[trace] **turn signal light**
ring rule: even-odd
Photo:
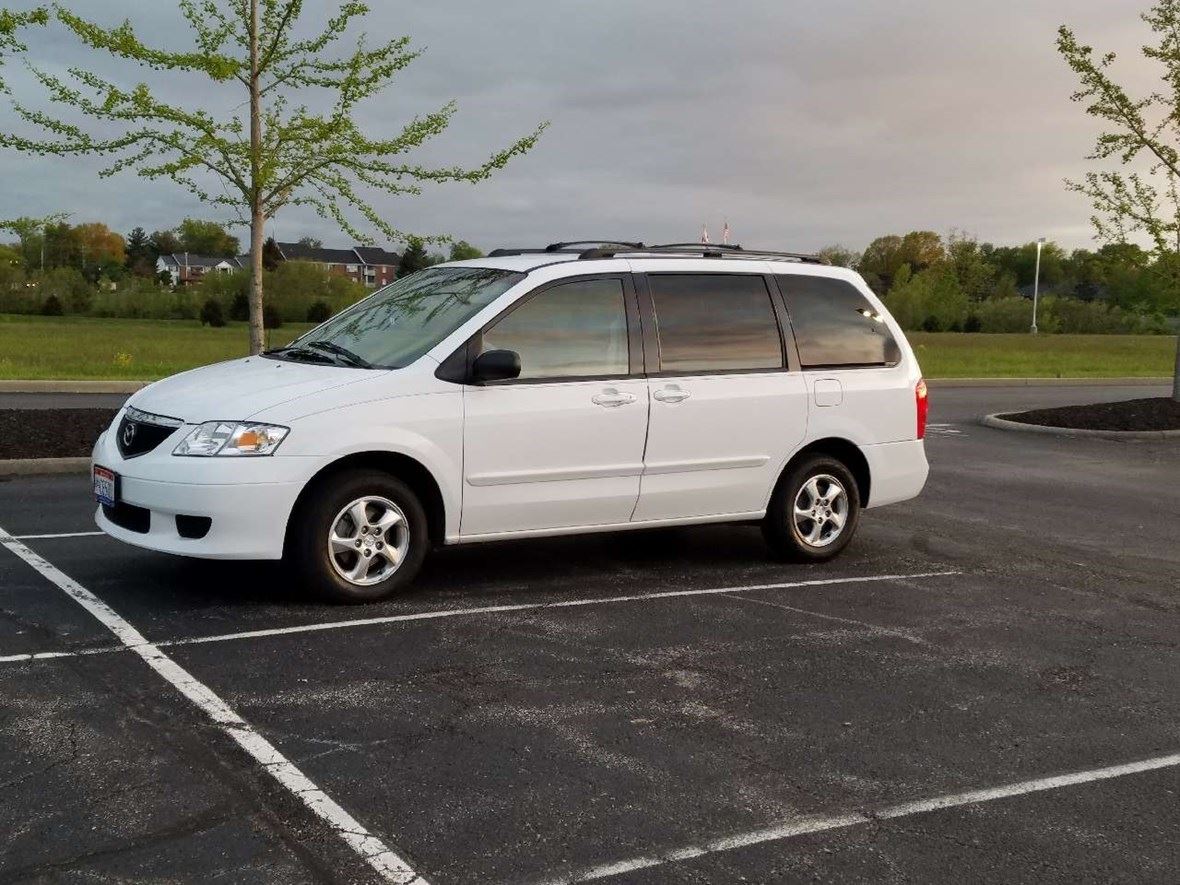
[[[917,424],[916,429],[917,433],[916,438],[920,440],[924,439],[926,429],[929,407],[927,386],[924,379],[920,379],[917,384],[915,390]]]

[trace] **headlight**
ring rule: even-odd
[[[180,456],[253,456],[272,455],[289,432],[289,428],[267,424],[236,422],[212,421],[199,425],[177,445],[173,454]]]

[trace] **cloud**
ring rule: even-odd
[[[485,184],[432,187],[420,198],[376,199],[379,210],[401,229],[450,233],[487,247],[599,235],[656,240],[695,238],[703,221],[716,230],[728,218],[737,240],[762,247],[812,249],[836,241],[860,248],[882,232],[959,227],[991,241],[1012,242],[1048,235],[1071,247],[1089,244],[1088,206],[1063,188],[1062,178],[1083,173],[1096,129],[1069,97],[1074,85],[1053,47],[1056,26],[1065,18],[1087,41],[1120,50],[1127,77],[1144,84],[1149,73],[1135,51],[1146,31],[1126,5],[1102,0],[996,0],[987,4],[921,0],[875,3],[868,0],[738,0],[728,3],[505,0],[495,4],[375,4],[366,29],[375,37],[406,33],[429,50],[363,111],[366,126],[385,133],[453,98],[461,107],[453,127],[422,154],[424,161],[473,163],[546,119],[552,124],[537,149]],[[187,215],[214,215],[177,187],[126,175],[99,181],[97,161],[75,162],[0,154],[0,216],[71,210],[77,220],[102,219],[119,229],[169,227]],[[129,16],[145,37],[167,44],[183,33],[169,4],[106,0],[101,19],[113,23]],[[175,100],[196,104],[218,114],[241,113],[241,96],[209,84],[194,85],[153,77]],[[281,239],[311,234],[331,243],[347,239],[336,227],[302,210],[288,210],[273,223]],[[58,32],[31,40],[31,57],[40,64],[96,64]],[[29,81],[10,65],[9,76],[19,98],[36,103]],[[132,80],[144,74],[102,61],[102,70]],[[323,18],[334,2],[310,0],[306,15]]]

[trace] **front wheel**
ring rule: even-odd
[[[860,513],[859,490],[854,476],[842,462],[830,456],[817,455],[803,460],[784,475],[774,493],[762,524],[763,534],[773,553],[780,558],[804,562],[819,562],[833,559],[850,543],[857,527]]]
[[[397,478],[379,471],[354,470],[325,477],[310,490],[295,514],[286,557],[299,579],[312,591],[339,602],[360,603],[383,599],[406,589],[419,571],[429,546],[426,513],[414,492]]]

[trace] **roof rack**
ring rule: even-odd
[[[546,247],[545,251],[550,252],[562,251],[574,246],[599,245],[616,246],[620,246],[632,249],[643,249],[645,245],[641,242],[632,242],[617,240],[585,240],[583,241],[577,241],[553,243]]]
[[[649,246],[615,248],[613,243],[582,251],[578,257],[582,260],[607,259],[626,252],[654,254],[696,256],[714,258],[759,259],[764,258],[777,258],[795,261],[802,263],[829,264],[826,260],[816,255],[801,253],[764,250],[748,250],[736,244],[671,243]]]
[[[608,239],[591,239],[587,240],[552,243],[543,248],[530,247],[520,248],[497,248],[488,253],[488,257],[501,257],[531,254],[561,253],[580,254],[585,250],[577,247],[593,246],[620,247],[627,250],[642,249],[645,245],[641,242],[636,242]]]

